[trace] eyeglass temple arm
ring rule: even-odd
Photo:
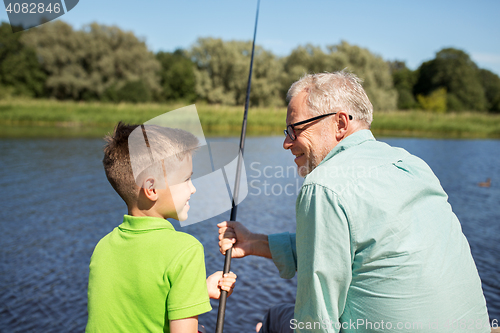
[[[290,126],[292,126],[292,128],[296,126],[304,124],[327,116],[330,115],[337,114],[335,113],[327,113],[329,114],[325,114],[321,115],[302,121],[289,125]]]
[[[333,112],[335,113],[330,113],[317,116],[306,120],[302,121],[289,125],[290,126],[293,128],[293,127],[307,123],[327,116],[336,114],[338,112]],[[351,116],[349,113],[349,120],[353,120],[352,114]]]

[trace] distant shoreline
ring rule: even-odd
[[[156,103],[140,104],[61,101],[28,99],[12,99],[10,100],[0,100],[0,138],[99,138],[110,132],[119,120],[129,123],[142,123],[154,117],[190,104],[188,103]],[[375,136],[394,137],[445,138],[480,139],[500,139],[500,114],[475,113],[471,112],[442,114],[420,111],[392,111],[390,112],[375,112],[372,130]],[[244,106],[210,105],[195,102],[203,129],[206,136],[240,136]],[[248,136],[282,136],[286,114],[286,107],[267,107],[265,108],[250,108],[248,118]]]

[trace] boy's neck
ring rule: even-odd
[[[160,214],[155,210],[152,209],[148,210],[142,210],[137,207],[128,207],[128,215],[133,216],[140,217],[144,217],[146,216],[151,217],[155,217],[159,218],[166,219],[165,217]]]

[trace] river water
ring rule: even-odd
[[[87,318],[87,285],[89,260],[97,241],[120,223],[126,208],[107,182],[101,165],[103,141],[95,139],[4,139],[0,141],[0,220],[2,231],[0,238],[0,332],[83,332]],[[500,141],[488,140],[452,140],[383,138],[382,140],[394,146],[402,147],[425,160],[438,176],[467,237],[481,278],[491,320],[500,318]],[[278,137],[247,138],[245,161],[248,184],[248,195],[238,208],[238,219],[247,225],[252,231],[266,233],[295,231],[295,198],[302,181],[295,173],[292,155],[281,148],[282,138]],[[225,332],[253,332],[255,325],[272,304],[294,301],[297,278],[286,280],[279,278],[277,270],[270,260],[256,257],[232,260],[232,270],[239,276],[234,294],[227,301]],[[216,223],[229,218],[229,211],[203,222],[183,227],[174,222],[176,229],[192,234],[204,245],[207,274],[223,268],[223,256],[218,252]],[[214,331],[218,301],[212,301],[213,311],[199,317],[210,333]],[[491,177],[491,187],[486,188],[476,185]],[[221,139],[220,141],[237,141],[237,139]],[[204,208],[191,206],[191,210]]]

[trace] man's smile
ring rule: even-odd
[[[304,153],[293,153],[293,152],[292,153],[295,157],[295,161],[294,159],[295,163],[299,158],[300,160],[300,157],[304,156]]]

